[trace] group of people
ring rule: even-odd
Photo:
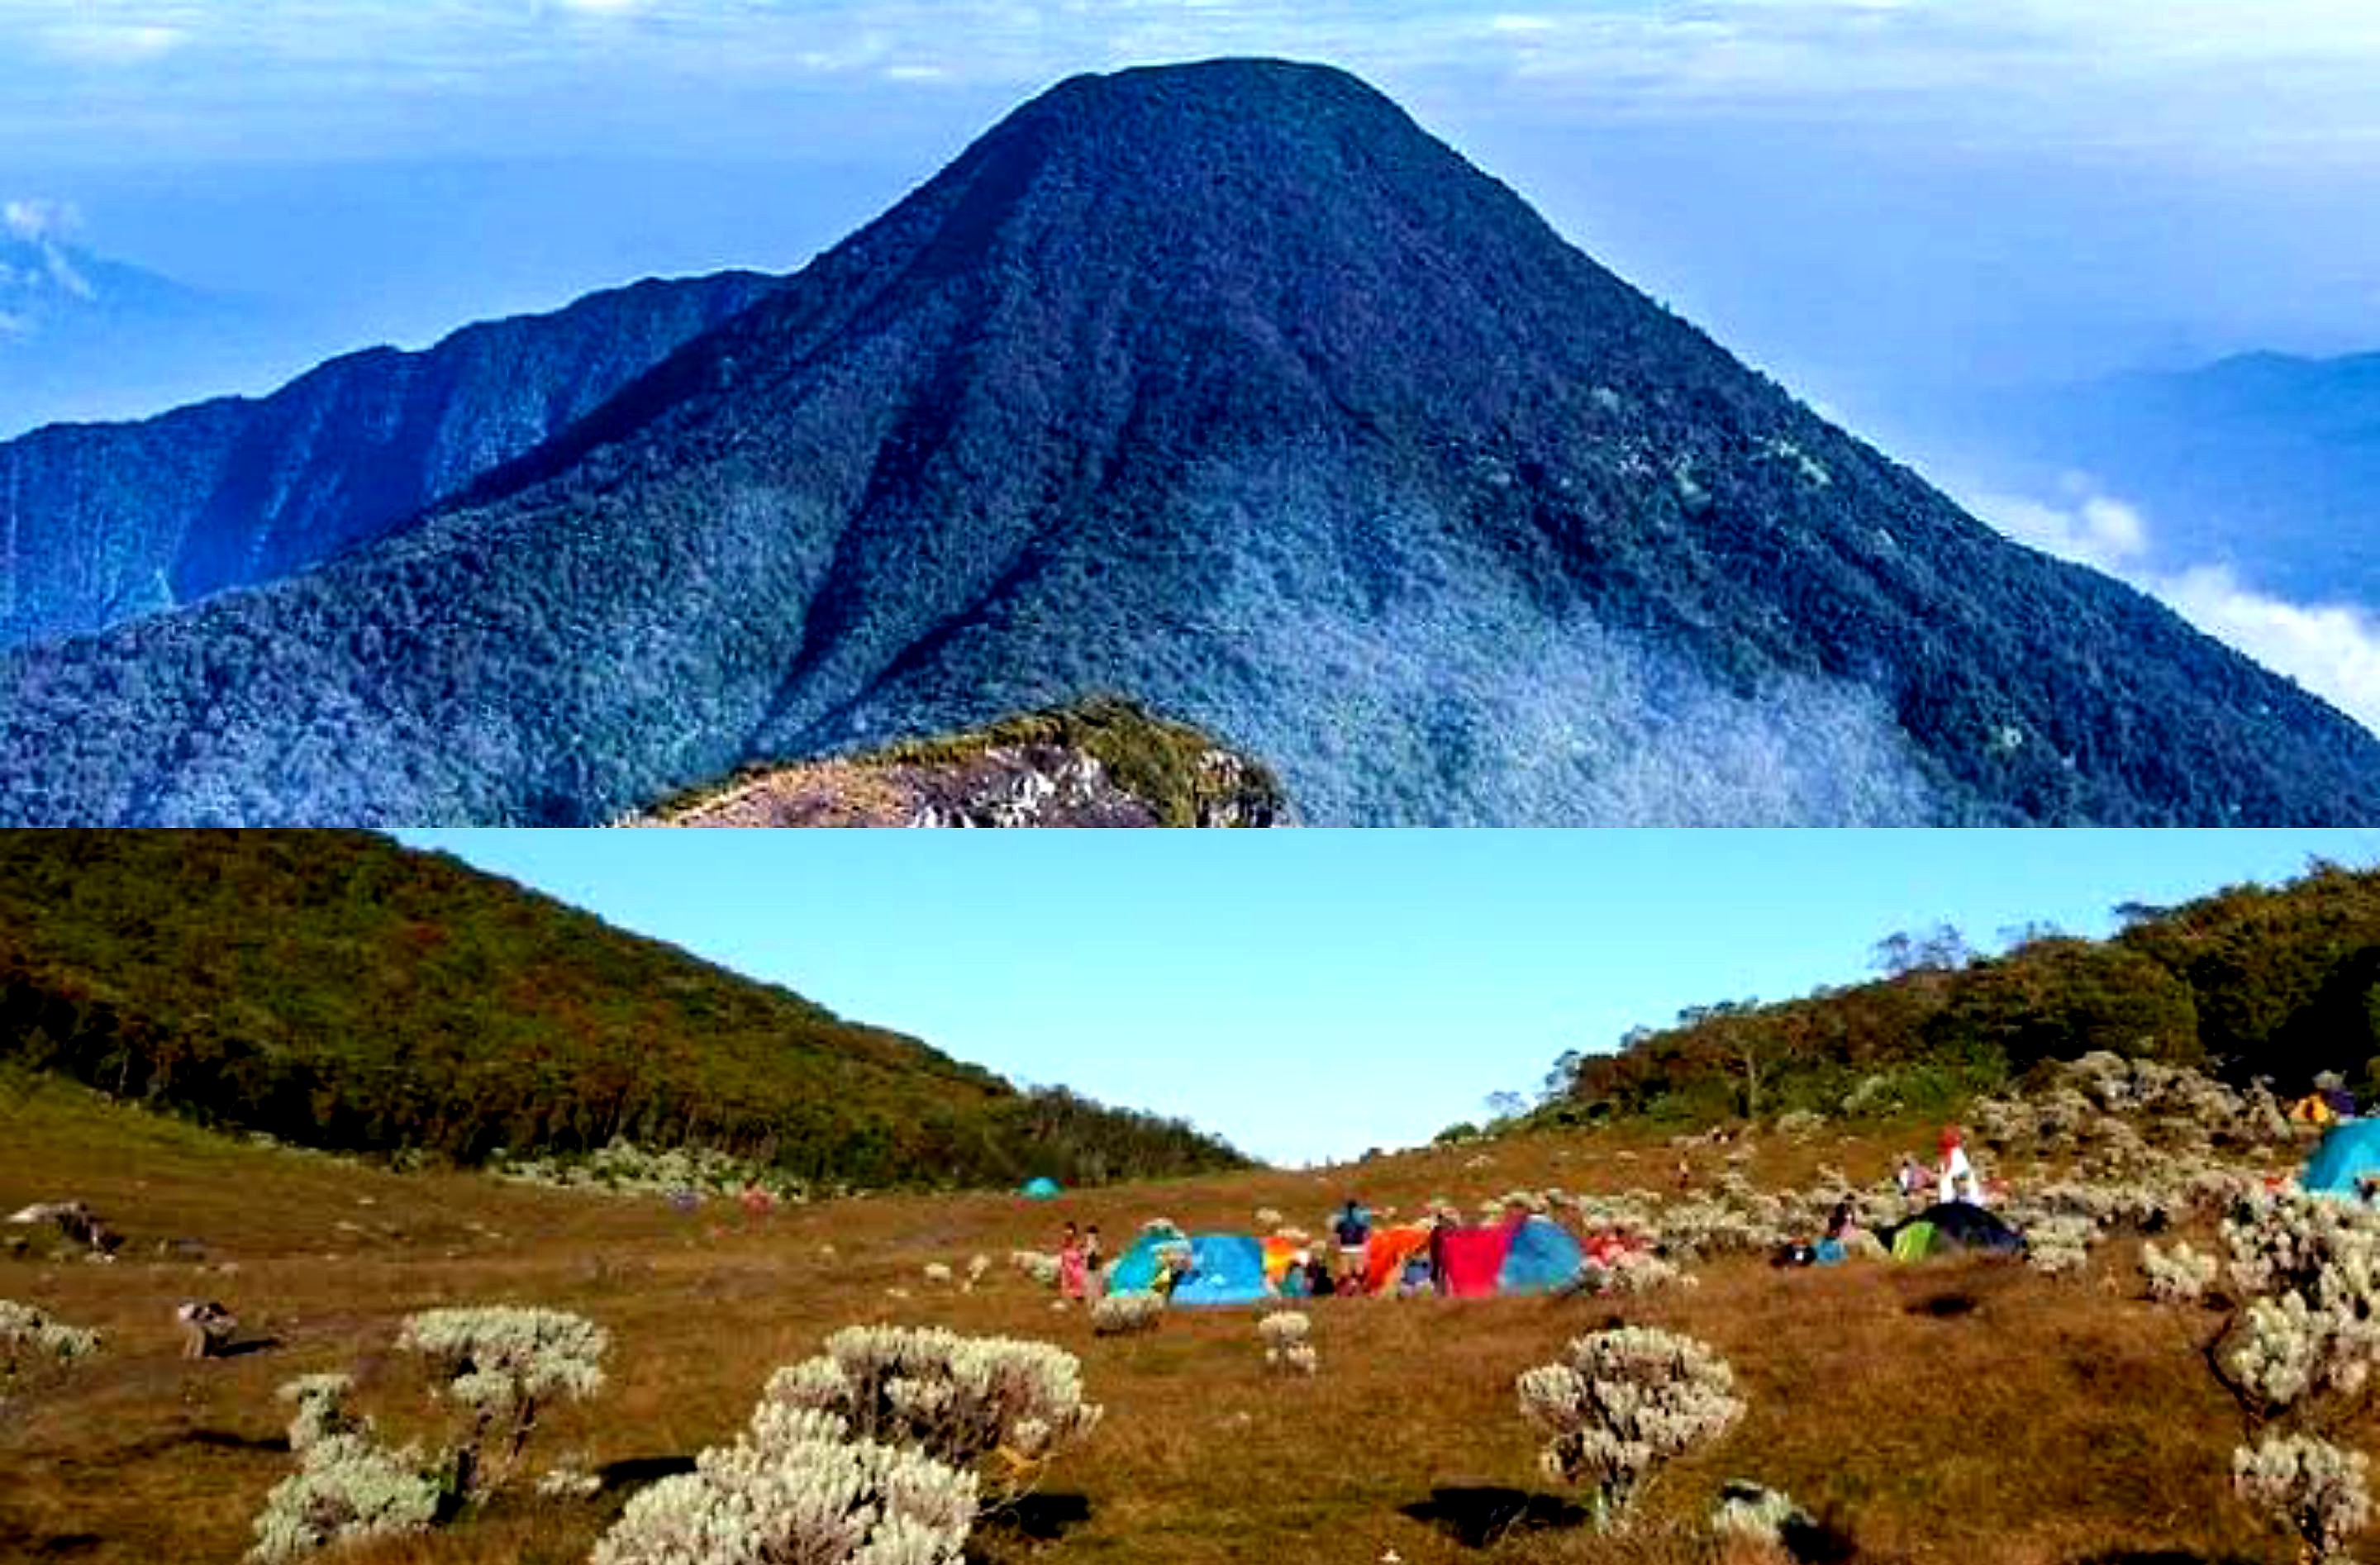
[[[1089,1225],[1087,1231],[1079,1230],[1074,1221],[1065,1222],[1058,1255],[1060,1289],[1066,1298],[1085,1302],[1096,1302],[1102,1287],[1102,1244],[1098,1225]]]

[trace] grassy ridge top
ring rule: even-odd
[[[1099,1108],[1061,1091],[1023,1094],[997,1075],[892,1032],[845,1020],[789,990],[752,981],[507,881],[364,832],[31,833],[0,837],[0,1052],[112,1092],[306,1145],[347,1150],[421,1149],[468,1162],[503,1149],[570,1152],[623,1136],[653,1146],[711,1145],[810,1177],[871,1183],[1003,1182],[1033,1171],[1075,1179],[1171,1173],[1235,1164],[1235,1154],[1178,1123]]]
[[[2281,887],[2237,886],[2172,907],[2122,904],[2119,933],[2100,941],[2039,928],[2000,956],[1973,955],[1954,929],[1887,939],[1877,950],[1888,977],[1778,1003],[1726,1002],[1686,1010],[1672,1027],[1633,1031],[1615,1054],[1564,1059],[1571,1088],[1537,1111],[1541,1121],[1617,1113],[1690,1122],[1806,1110],[1833,1115],[1868,1097],[1947,1111],[2040,1065],[2100,1050],[2204,1068],[2236,1082],[2266,1075],[2285,1094],[2306,1091],[2317,1072],[2336,1072],[2362,1096],[2380,1094],[2380,873],[2320,863]]]

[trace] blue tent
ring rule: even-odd
[[[2307,1191],[2353,1196],[2359,1195],[2358,1181],[2364,1178],[2380,1179],[2380,1120],[2362,1119],[2333,1125],[2317,1146],[2302,1172],[2301,1183]]]
[[[1216,1305],[1252,1303],[1269,1296],[1264,1272],[1262,1244],[1252,1235],[1214,1233],[1187,1237],[1171,1231],[1144,1231],[1115,1263],[1106,1283],[1111,1293],[1147,1292],[1154,1287],[1160,1247],[1186,1244],[1191,1253],[1190,1271],[1177,1280],[1170,1300],[1174,1305]]]
[[[1112,1293],[1147,1292],[1153,1289],[1158,1268],[1158,1252],[1162,1246],[1189,1243],[1179,1231],[1161,1230],[1144,1230],[1113,1263],[1107,1279],[1107,1291]]]
[[[1247,1304],[1267,1298],[1269,1293],[1265,1276],[1262,1244],[1253,1236],[1243,1234],[1201,1234],[1191,1238],[1192,1270],[1178,1281],[1169,1301],[1174,1305],[1220,1305]]]
[[[1496,1290],[1499,1294],[1528,1294],[1551,1292],[1576,1276],[1585,1259],[1581,1245],[1564,1228],[1544,1217],[1531,1216],[1514,1230],[1497,1278]]]
[[[1046,1176],[1037,1176],[1022,1186],[1020,1193],[1029,1198],[1037,1200],[1053,1199],[1062,1194],[1062,1188],[1056,1182]]]

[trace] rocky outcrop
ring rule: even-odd
[[[871,755],[803,763],[743,775],[720,788],[683,797],[623,823],[633,826],[767,827],[1268,827],[1287,824],[1287,803],[1268,769],[1191,731],[1118,706],[1017,718],[980,733],[904,746]]]

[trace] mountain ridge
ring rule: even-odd
[[[648,363],[763,296],[775,281],[759,273],[725,272],[697,278],[642,281],[585,297],[555,311],[471,323],[415,352],[382,346],[338,356],[262,396],[224,396],[140,420],[51,424],[0,444],[0,534],[14,543],[0,550],[0,648],[92,631],[236,587],[278,579],[386,534],[504,458],[535,444],[601,402]]]
[[[1302,818],[1320,821],[2292,823],[2380,811],[2380,745],[2131,589],[2011,545],[1598,265],[1374,90],[1330,67],[1229,60],[1069,79],[1007,117],[915,193],[742,314],[690,341],[572,428],[386,539],[300,577],[0,666],[18,702],[0,722],[0,807],[19,819],[590,821],[754,762],[839,753],[1112,690],[1188,720],[1279,769]]]
[[[1240,1165],[1236,1153],[1177,1122],[1087,1103],[1061,1088],[1030,1093],[910,1036],[842,1017],[783,986],[762,982],[454,858],[358,832],[102,833],[10,833],[0,844],[0,1062],[67,1075],[126,1099],[321,1149],[383,1153],[423,1151],[470,1165],[509,1153],[583,1153],[622,1136],[651,1149],[694,1144],[772,1164],[799,1177],[884,1183],[1009,1183],[1037,1171],[1073,1181]]]

